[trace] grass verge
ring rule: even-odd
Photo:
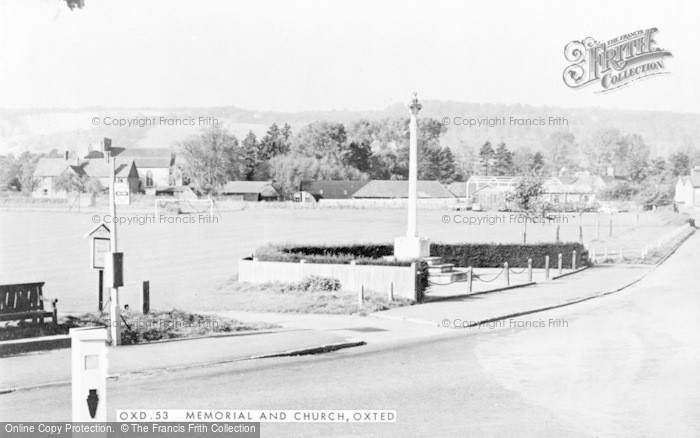
[[[202,315],[176,310],[151,313],[147,315],[128,311],[122,311],[123,320],[121,325],[122,344],[129,345],[169,339],[197,337],[207,335],[276,328],[276,325],[265,323],[244,323],[233,319],[207,315]],[[110,326],[109,314],[100,314],[96,312],[75,316],[68,316],[62,319],[58,324],[46,323],[32,323],[24,321],[14,324],[0,327],[0,340],[19,339],[53,335],[68,334],[70,328],[96,326]]]
[[[292,283],[272,282],[257,284],[241,282],[237,281],[237,277],[233,277],[219,290],[226,296],[225,301],[228,308],[244,311],[291,313],[366,315],[373,312],[411,305],[414,301],[396,296],[393,301],[389,301],[385,295],[366,290],[362,306],[358,303],[358,294],[342,290],[336,280],[319,277],[310,277],[299,283]]]

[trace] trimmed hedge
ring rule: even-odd
[[[303,259],[310,263],[348,264],[352,261],[361,264],[403,266],[410,266],[411,262],[385,260],[381,257],[393,255],[393,245],[359,245],[337,246],[299,246],[286,244],[284,245],[268,245],[258,248],[252,255],[262,261],[297,262]]]
[[[444,263],[450,263],[460,267],[502,267],[504,262],[508,262],[510,267],[519,268],[526,268],[528,258],[532,258],[533,268],[545,268],[545,256],[550,255],[550,268],[557,268],[558,254],[562,254],[564,268],[570,268],[574,249],[577,253],[577,267],[588,265],[588,253],[583,245],[578,243],[540,244],[480,244],[462,243],[460,244],[431,244],[430,255],[441,257]]]

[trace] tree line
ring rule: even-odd
[[[220,125],[203,128],[201,133],[179,143],[178,149],[183,158],[182,163],[183,175],[198,184],[206,193],[217,193],[229,180],[273,180],[286,198],[297,191],[302,180],[355,180],[382,179],[405,180],[408,175],[409,118],[398,118],[378,121],[360,120],[346,125],[338,122],[322,121],[307,124],[293,134],[288,123],[281,128],[273,123],[261,139],[251,130],[241,142]],[[446,129],[438,120],[421,118],[418,126],[419,152],[418,174],[420,179],[438,180],[447,183],[464,178],[457,170],[452,150],[439,144]]]
[[[196,183],[205,193],[218,194],[227,182],[233,180],[264,181],[272,180],[287,199],[296,191],[303,180],[405,180],[408,174],[409,118],[386,118],[381,120],[362,119],[349,123],[322,121],[306,124],[294,132],[289,124],[279,125],[273,123],[260,139],[252,130],[240,141],[222,125],[213,125],[176,144],[179,170],[187,180]],[[675,181],[679,175],[688,175],[693,164],[700,163],[700,153],[696,151],[677,151],[667,156],[652,156],[650,148],[639,135],[622,133],[612,128],[601,129],[582,139],[567,131],[556,131],[549,135],[538,150],[516,146],[513,150],[501,140],[495,147],[488,139],[476,152],[462,143],[455,152],[444,144],[445,125],[433,118],[420,118],[418,123],[419,179],[436,180],[446,184],[467,179],[472,175],[501,176],[548,175],[572,176],[581,171],[587,171],[594,175],[605,175],[611,166],[622,177],[607,188],[602,197],[623,200],[637,200],[642,203],[666,203],[672,200]],[[0,188],[31,193],[36,183],[33,172],[40,157],[61,157],[58,151],[54,150],[47,154],[25,152],[18,156],[0,156]],[[74,181],[69,178],[58,183],[79,190],[99,191],[99,187],[86,181]]]

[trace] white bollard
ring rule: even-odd
[[[107,369],[107,352],[108,332],[106,328],[98,327],[88,327],[84,328],[73,328],[69,331],[71,338],[72,388],[72,422],[105,422],[107,399],[106,389]]]

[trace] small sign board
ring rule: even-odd
[[[84,237],[91,238],[90,247],[90,260],[91,268],[102,270],[106,268],[107,263],[106,258],[111,249],[110,234],[110,230],[104,223],[100,223],[88,232]]]
[[[123,253],[109,253],[106,258],[106,263],[105,274],[108,287],[118,288],[123,286]]]
[[[110,253],[110,239],[97,237],[98,238],[93,238],[92,245],[91,257],[92,269],[105,269],[106,265],[106,258]]]
[[[130,188],[128,182],[115,182],[114,187],[114,199],[115,205],[130,205]]]

